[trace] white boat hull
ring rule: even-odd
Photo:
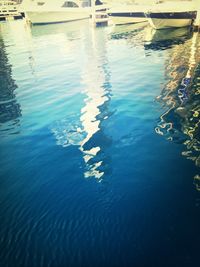
[[[197,15],[197,11],[193,8],[185,4],[182,7],[174,6],[171,7],[164,4],[160,4],[157,8],[154,8],[154,10],[150,10],[146,12],[145,11],[145,15],[149,20],[150,25],[155,29],[159,29],[176,28],[184,27],[192,25],[193,21],[195,20]]]
[[[26,18],[33,24],[44,24],[59,23],[72,21],[86,19],[90,17],[90,9],[88,8],[84,8],[74,11],[73,10],[67,11],[51,11],[47,12],[43,11],[42,12],[36,11],[27,11],[26,14]]]
[[[192,23],[192,19],[171,19],[155,18],[149,18],[148,20],[151,26],[155,29],[160,29],[175,28],[186,27],[191,25]]]

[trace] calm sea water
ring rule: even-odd
[[[22,21],[0,24],[0,267],[9,267],[116,266],[152,267],[163,266],[199,266],[200,222],[200,139],[199,135],[200,93],[200,35],[191,33],[188,29],[154,31],[143,25],[121,26],[95,29],[86,21],[58,25],[36,26],[31,28]],[[180,85],[184,77],[188,78],[187,86]]]

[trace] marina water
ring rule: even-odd
[[[153,32],[151,28],[142,24],[101,28],[95,28],[86,21],[62,24],[30,27],[21,21],[0,24],[0,266],[7,267],[114,266],[154,267],[159,266],[199,266],[200,216],[199,138],[200,86],[200,36],[186,28]],[[186,76],[190,81],[187,87],[183,87],[181,83]]]

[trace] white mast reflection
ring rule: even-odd
[[[103,165],[103,161],[97,158],[97,154],[101,152],[101,146],[99,142],[95,143],[95,135],[101,131],[101,122],[109,117],[107,113],[103,111],[105,103],[110,100],[108,89],[105,84],[108,84],[109,74],[107,71],[106,46],[105,34],[101,29],[100,31],[96,30],[92,27],[91,31],[92,38],[90,38],[91,41],[91,45],[89,45],[90,51],[89,56],[87,60],[86,66],[83,66],[85,70],[82,77],[84,86],[86,88],[84,93],[86,94],[85,105],[81,110],[81,116],[80,118],[82,126],[82,129],[86,135],[80,144],[80,150],[82,151],[87,170],[86,170],[84,174],[85,178],[94,177],[101,181],[104,174],[104,170],[101,170],[101,165]],[[94,139],[92,143],[90,145],[92,139]]]
[[[109,118],[110,115],[108,106],[110,99],[110,74],[106,54],[106,34],[104,29],[96,29],[90,26],[89,31],[85,30],[83,38],[84,42],[84,54],[82,68],[82,76],[81,76],[83,92],[82,93],[86,96],[84,100],[84,105],[80,111],[80,117],[75,114],[71,115],[60,121],[54,122],[51,129],[57,140],[57,145],[60,145],[64,147],[73,146],[78,146],[78,147],[82,154],[85,165],[84,178],[95,178],[100,182],[102,181],[106,168],[111,165],[107,163],[108,158],[105,154],[105,149],[109,146],[110,140],[104,132],[104,121]]]

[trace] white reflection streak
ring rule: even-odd
[[[196,62],[195,57],[197,48],[196,46],[198,34],[198,32],[195,32],[193,33],[192,42],[190,54],[189,63],[189,67],[187,73],[186,78],[191,78],[192,74],[193,71],[196,66]]]
[[[106,120],[108,117],[107,113],[104,114],[104,104],[109,100],[109,96],[106,95],[107,91],[105,84],[109,77],[107,72],[104,68],[106,65],[106,60],[105,56],[106,52],[105,46],[106,42],[103,31],[98,31],[91,27],[92,35],[89,31],[89,36],[84,36],[85,44],[85,48],[86,64],[83,64],[82,82],[84,89],[84,93],[86,96],[83,107],[81,111],[80,119],[76,115],[67,117],[61,121],[55,122],[51,129],[57,140],[57,144],[65,147],[73,145],[78,146],[83,155],[83,159],[86,166],[86,170],[84,173],[85,178],[95,177],[100,183],[105,172],[100,169],[103,163],[102,159],[98,159],[97,155],[102,151],[101,143],[93,144],[99,137],[94,135],[100,131],[102,120]],[[104,134],[100,134],[101,139]]]
[[[88,169],[84,174],[85,178],[94,177],[101,180],[101,179],[105,172],[97,170],[102,165],[102,161],[98,161],[94,163],[89,163],[90,160],[95,158],[98,153],[99,153],[101,149],[99,146],[93,147],[88,150],[84,149],[84,145],[100,130],[99,126],[101,121],[96,118],[101,112],[99,107],[103,105],[109,98],[105,95],[105,90],[103,86],[105,79],[105,74],[102,68],[101,56],[99,56],[99,47],[96,46],[96,40],[94,29],[92,27],[92,47],[90,52],[90,56],[87,63],[85,67],[85,72],[82,77],[83,83],[87,89],[85,91],[86,96],[87,94],[87,98],[85,101],[85,106],[81,110],[81,114],[82,114],[80,118],[83,130],[87,134],[80,144],[80,149],[84,154],[83,158]],[[99,45],[104,46],[104,43],[98,40],[101,44]],[[104,49],[104,47],[100,47]],[[105,53],[105,51],[102,52]]]

